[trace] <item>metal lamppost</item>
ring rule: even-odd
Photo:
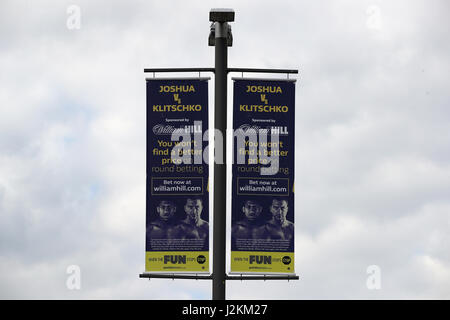
[[[221,134],[223,138],[223,142],[221,146],[215,145],[214,178],[213,231],[213,275],[212,296],[213,300],[225,300],[225,294],[226,272],[225,268],[226,262],[226,158],[226,138],[227,116],[227,76],[228,72],[227,59],[227,47],[232,45],[231,28],[227,23],[234,21],[234,11],[230,9],[211,9],[209,19],[213,24],[209,41],[209,45],[215,46],[215,131],[215,135]],[[222,155],[223,160],[218,163],[217,155]]]

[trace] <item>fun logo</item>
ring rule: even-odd
[[[254,263],[259,264],[272,264],[271,257],[272,256],[264,256],[250,255],[249,258],[249,263],[252,264]]]
[[[169,264],[167,263],[174,264],[186,264],[186,256],[184,255],[165,255],[164,258],[164,264]]]

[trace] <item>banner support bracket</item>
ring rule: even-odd
[[[165,279],[169,279],[176,280],[174,279],[208,280],[213,280],[213,274],[206,275],[192,274],[174,274],[152,273],[143,273],[138,276],[141,278],[147,278],[150,280],[153,278]],[[299,276],[297,275],[246,275],[241,274],[237,276],[232,276],[226,275],[224,280],[241,280],[239,281],[248,280],[289,280],[287,281],[294,280],[299,280]]]

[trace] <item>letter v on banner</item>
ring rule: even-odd
[[[232,169],[232,219],[231,242],[231,272],[240,273],[269,273],[294,274],[294,196],[293,192],[294,178],[294,134],[295,80],[276,80],[233,78],[234,82],[233,102],[234,158]]]

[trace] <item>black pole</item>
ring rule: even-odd
[[[212,296],[213,300],[226,300],[225,292],[226,262],[226,168],[226,138],[227,116],[227,34],[228,24],[225,22],[215,22],[215,130],[215,135],[222,135],[215,140],[214,184],[214,196],[213,235],[213,277]],[[215,143],[222,140],[222,146]]]

